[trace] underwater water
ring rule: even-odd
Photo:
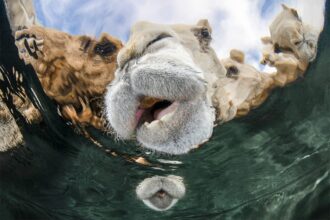
[[[199,148],[185,155],[173,156],[150,153],[138,146],[133,142],[119,142],[95,130],[89,132],[105,147],[100,148],[89,140],[75,133],[57,114],[55,105],[45,96],[31,67],[26,66],[19,60],[11,39],[9,27],[5,22],[1,23],[0,52],[0,62],[9,71],[13,65],[24,76],[23,86],[32,100],[42,111],[44,121],[38,125],[31,125],[24,122],[16,111],[14,115],[20,125],[26,144],[14,151],[0,154],[0,219],[8,220],[15,219],[62,219],[96,219],[278,219],[330,219],[330,43],[330,21],[329,15],[330,5],[327,1],[325,27],[320,37],[318,57],[309,67],[305,77],[282,89],[277,89],[263,105],[246,117],[235,120],[215,128],[212,138]],[[156,175],[162,176],[173,175],[182,177],[186,190],[185,196],[172,208],[161,213],[150,209],[136,196],[135,190],[140,181]],[[150,165],[135,163],[131,158],[141,157],[149,161]],[[1,17],[3,22],[4,8],[1,4]]]

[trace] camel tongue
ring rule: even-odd
[[[151,97],[144,97],[140,102],[140,104],[139,108],[146,109],[151,107],[158,102],[162,101],[163,100]]]
[[[174,112],[177,108],[178,104],[179,103],[175,102],[173,103],[169,106],[165,108],[159,109],[157,109],[154,113],[154,117],[156,120],[160,120],[164,115]]]
[[[135,121],[136,125],[137,125],[142,117],[142,116],[145,111],[145,109],[143,109],[139,108],[136,113],[135,116]]]

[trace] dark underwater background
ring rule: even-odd
[[[0,87],[7,95],[6,103],[13,111],[14,116],[21,128],[26,143],[13,151],[0,154],[0,220],[37,220],[58,219],[62,220],[77,219],[87,220],[116,219],[278,219],[320,220],[330,219],[330,19],[330,1],[326,3],[325,26],[319,40],[317,59],[310,65],[305,76],[287,87],[275,90],[266,103],[246,117],[235,120],[215,128],[213,136],[210,141],[194,151],[182,156],[170,156],[146,152],[134,142],[119,142],[106,135],[90,128],[89,132],[105,147],[100,148],[89,140],[78,134],[64,121],[58,116],[55,105],[44,93],[31,66],[26,66],[19,60],[2,0],[0,6],[0,64],[6,71],[7,77]],[[170,210],[163,212],[157,212],[147,208],[136,196],[135,188],[143,179],[157,175],[165,176],[170,174],[183,177],[186,188],[186,195]],[[19,94],[23,87],[26,91],[28,96],[41,111],[44,119],[41,124],[29,125],[12,104],[11,93]],[[135,162],[130,158],[145,157],[152,165],[146,166]],[[23,77],[23,82],[18,82],[10,73],[13,66]],[[164,160],[178,162],[164,163]]]

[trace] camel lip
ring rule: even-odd
[[[152,124],[158,123],[162,121],[167,121],[173,114],[177,108],[179,104],[177,101],[172,102],[172,101],[157,99],[157,101],[155,101],[147,106],[148,107],[144,106],[142,102],[139,107],[137,109],[135,115],[135,120],[136,128],[138,128],[142,126],[143,125],[148,126]]]

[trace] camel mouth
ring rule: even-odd
[[[135,116],[136,125],[137,129],[143,125],[148,126],[154,123],[157,123],[161,121],[166,121],[170,120],[171,116],[176,110],[178,106],[178,102],[174,101],[164,100],[151,97],[144,97],[140,102],[139,108],[138,106]]]
[[[215,115],[209,99],[207,89],[209,85],[205,78],[206,72],[201,67],[186,45],[181,43],[181,39],[177,37],[174,30],[173,37],[166,40],[159,40],[168,37],[162,35],[151,41],[131,42],[138,47],[144,48],[140,51],[129,45],[120,52],[117,58],[122,68],[117,69],[115,79],[109,86],[105,97],[106,115],[110,127],[118,138],[124,140],[135,140],[138,145],[150,151],[176,155],[186,153],[209,138],[212,134]],[[196,37],[188,28],[186,33],[192,37]],[[158,32],[158,27],[150,32],[150,36]],[[172,32],[169,28],[165,28],[164,32],[168,31]],[[200,44],[197,40],[192,42]]]

